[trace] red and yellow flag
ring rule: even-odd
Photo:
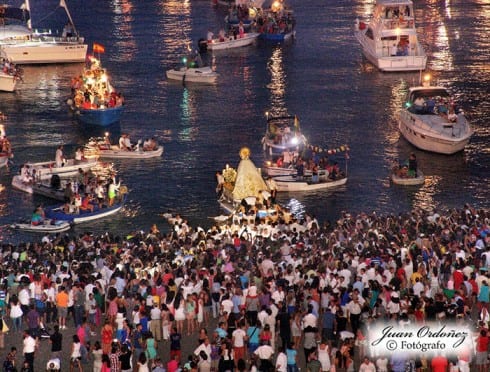
[[[93,52],[96,53],[104,53],[105,51],[105,49],[103,45],[96,43],[94,43],[93,46]]]

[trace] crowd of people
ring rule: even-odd
[[[50,337],[52,355],[45,370],[82,370],[83,365],[93,365],[93,371],[295,371],[379,371],[469,371],[473,366],[481,371],[488,370],[488,339],[490,293],[488,270],[490,266],[490,211],[465,205],[462,209],[429,212],[417,210],[397,215],[380,216],[375,213],[342,214],[337,221],[320,224],[314,216],[306,214],[301,217],[280,215],[274,222],[258,218],[254,221],[216,225],[206,230],[192,227],[178,215],[171,217],[171,230],[163,234],[154,224],[148,232],[138,231],[123,238],[109,233],[99,236],[86,233],[76,237],[61,234],[43,237],[41,242],[1,246],[2,261],[0,303],[3,320],[0,335],[0,347],[4,346],[4,323],[13,333],[25,330],[22,353],[16,353],[15,346],[4,358],[3,371],[12,371],[11,364],[33,372],[39,338]],[[451,357],[421,353],[392,356],[372,353],[367,343],[369,325],[376,320],[393,324],[421,324],[453,319],[470,324],[476,335],[476,352]],[[71,350],[61,350],[59,339],[64,336],[73,340]],[[45,326],[54,324],[54,333],[44,334]],[[183,356],[185,345],[193,351]]]
[[[90,58],[90,68],[85,69],[83,75],[73,78],[71,82],[71,87],[74,104],[77,108],[89,109],[108,108],[122,106],[124,103],[124,98],[122,94],[114,89],[110,83],[105,69],[102,68],[99,60],[94,57]]]

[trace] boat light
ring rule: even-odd
[[[423,80],[423,86],[430,86],[431,76],[430,74],[425,74]]]
[[[266,164],[267,166],[271,166],[271,161],[267,161]]]
[[[297,137],[293,137],[291,141],[292,144],[294,145],[298,144],[298,138]]]
[[[281,3],[277,0],[273,2],[271,6],[271,10],[274,12],[277,12],[281,10]]]
[[[104,73],[101,77],[101,81],[103,82],[107,82],[107,75],[105,74]]]
[[[104,136],[105,134],[105,137],[109,137],[109,132],[105,132]]]
[[[406,108],[410,108],[412,106],[410,102],[406,102],[405,105]]]
[[[187,58],[185,57],[182,58],[182,62],[185,66],[187,63]]]
[[[396,28],[395,32],[398,38],[400,36],[400,32],[401,34],[400,28]]]

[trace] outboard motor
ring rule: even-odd
[[[199,53],[207,53],[207,41],[203,38],[202,38],[198,40],[198,47]]]
[[[60,189],[61,187],[61,181],[59,175],[55,174],[53,175],[52,175],[50,183],[51,187],[55,189]]]

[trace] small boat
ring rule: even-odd
[[[207,49],[215,51],[247,46],[252,44],[256,41],[259,36],[259,33],[250,32],[252,33],[246,33],[241,37],[228,36],[224,38],[216,38],[206,42],[207,44]]]
[[[377,0],[371,21],[367,24],[356,19],[355,32],[355,36],[361,45],[364,56],[375,66],[382,71],[419,71],[425,69],[427,61],[427,57],[423,47],[418,39],[415,21],[415,16],[412,0]]]
[[[50,233],[57,233],[66,231],[71,228],[71,224],[67,221],[50,219],[46,219],[43,223],[35,225],[32,224],[30,220],[25,220],[14,223],[10,225],[10,228],[15,229],[22,230],[27,232]]]
[[[27,166],[30,172],[32,177],[36,180],[45,180],[50,179],[55,174],[61,177],[67,177],[75,175],[79,172],[80,169],[85,170],[83,171],[100,166],[96,158],[89,158],[89,159],[78,161],[74,159],[66,159],[63,166],[57,167],[54,161],[41,162],[33,163],[27,163],[23,166]]]
[[[304,135],[301,133],[299,120],[297,116],[288,115],[282,116],[273,116],[266,113],[267,121],[266,132],[262,140],[264,151],[271,156],[280,155],[285,151],[301,151],[306,146],[308,142]]]
[[[274,1],[272,4],[270,9],[263,10],[257,17],[257,27],[260,34],[259,39],[272,42],[283,42],[292,39],[296,35],[295,27],[296,21],[292,10],[285,7],[284,2]]]
[[[124,110],[124,100],[121,93],[117,92],[110,82],[106,69],[102,68],[99,58],[90,57],[90,67],[85,69],[82,75],[72,80],[72,90],[74,94],[67,102],[79,121],[85,124],[100,126],[108,126],[120,121]],[[94,50],[101,50],[103,47],[95,43]]]
[[[23,182],[21,175],[15,175],[12,180],[12,187],[21,191],[31,194],[35,194],[44,196],[55,200],[64,201],[65,191],[63,187],[55,187],[51,184],[49,184],[40,181],[36,182]]]
[[[208,66],[204,66],[201,57],[199,53],[195,53],[194,57],[184,57],[182,60],[184,66],[179,68],[170,69],[166,71],[166,75],[167,79],[180,81],[185,84],[187,82],[199,83],[212,84],[216,83],[218,75],[212,68]]]
[[[2,57],[16,64],[38,64],[61,63],[79,63],[85,61],[88,45],[84,42],[84,38],[80,37],[74,25],[73,20],[66,4],[65,0],[60,0],[59,7],[63,8],[68,19],[68,22],[61,33],[54,33],[50,30],[46,31],[33,30],[30,6],[30,1],[28,0],[20,7],[12,7],[4,5],[0,5],[0,11],[2,14],[2,25],[0,33],[0,46]]]
[[[463,111],[457,106],[447,89],[441,86],[434,86],[430,85],[430,76],[425,76],[423,85],[409,88],[406,101],[404,106],[398,114],[399,129],[404,138],[413,145],[423,150],[448,155],[456,153],[463,150],[468,143],[473,133],[469,123],[465,116]]]
[[[122,149],[117,145],[110,144],[109,138],[107,136],[104,138],[91,138],[85,147],[85,151],[84,153],[85,157],[90,158],[94,156],[104,158],[116,158],[123,159],[121,158],[134,159],[146,159],[160,157],[164,150],[163,146],[159,146],[156,142],[152,143],[150,147],[145,145],[146,141],[144,142],[140,140],[138,142],[133,150]]]
[[[420,185],[424,184],[425,180],[425,177],[421,170],[417,170],[417,174],[416,177],[411,177],[407,175],[401,175],[399,170],[398,168],[396,169],[392,169],[391,175],[391,179],[394,184],[407,186]]]
[[[9,92],[14,92],[18,81],[22,80],[20,74],[15,70],[6,69],[4,68],[5,69],[0,69],[0,91]],[[4,71],[6,70],[7,72]]]
[[[339,175],[339,177],[334,179],[329,178],[327,175],[317,177],[310,175],[299,177],[296,175],[287,175],[285,176],[278,176],[273,178],[278,192],[300,192],[322,190],[337,187],[346,184],[347,180],[346,176]]]
[[[166,71],[167,79],[180,81],[183,83],[189,82],[198,83],[214,84],[217,80],[218,74],[209,67],[205,66],[206,67],[182,67],[178,69],[171,69]]]
[[[65,204],[58,205],[47,207],[46,206],[45,211],[46,217],[53,219],[67,221],[71,223],[76,224],[86,222],[103,218],[114,214],[120,211],[124,205],[127,197],[127,193],[122,193],[119,199],[114,205],[100,208],[98,205],[94,205],[94,209],[91,213],[90,211],[79,210],[78,213],[69,213],[65,212]]]

